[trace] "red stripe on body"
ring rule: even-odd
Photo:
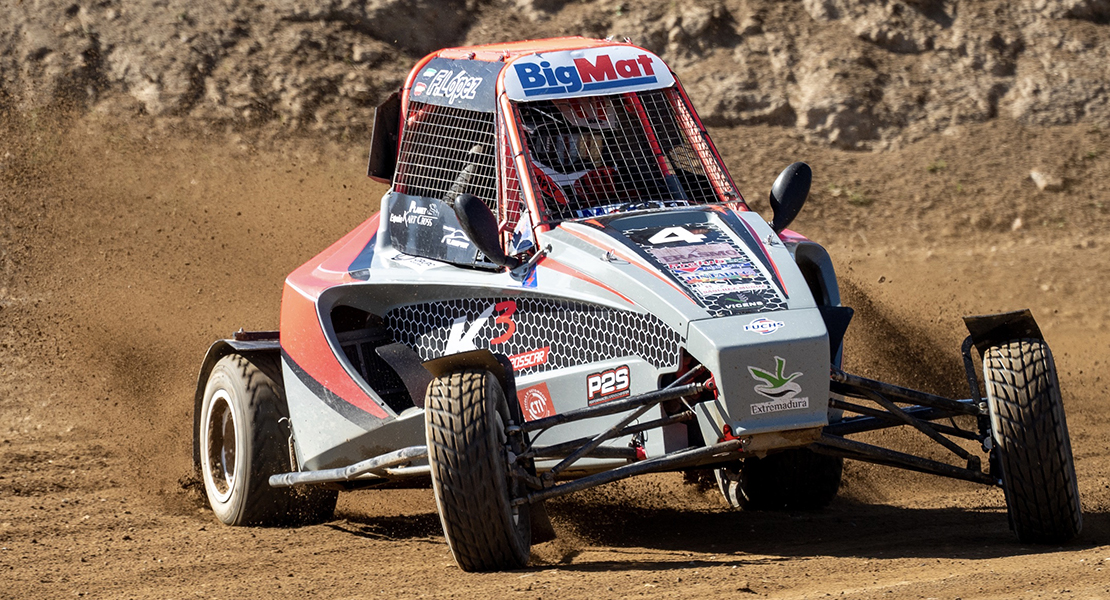
[[[617,247],[607,248],[600,245],[596,241],[581,233],[568,228],[561,229],[601,250],[609,252],[655,277],[669,286],[691,302],[697,304],[684,290],[680,288],[671,280],[663,275],[652,265],[645,265],[640,257],[626,253],[622,249]]]
[[[783,294],[789,297],[789,293],[786,287],[782,277],[774,260],[754,229],[745,221],[741,217],[740,221],[746,228],[752,237],[759,246],[759,249],[773,268],[778,284],[782,287]]]
[[[596,286],[600,287],[621,298],[630,304],[635,305],[637,304],[630,299],[614,289],[592,277],[581,272],[554,259],[546,256],[538,261],[537,266],[541,266],[570,276],[579,279]]]
[[[798,243],[810,241],[806,236],[797,232],[787,229],[785,229],[778,234],[781,240],[785,243]]]
[[[381,215],[376,214],[321,253],[294,271],[287,277],[282,297],[280,321],[280,338],[282,349],[310,376],[338,397],[378,418],[388,418],[386,411],[355,382],[340,362],[325,336],[317,309],[317,302],[321,293],[328,288],[353,281],[346,269],[376,235]]]

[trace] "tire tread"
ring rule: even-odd
[[[500,445],[489,413],[495,410],[486,394],[491,376],[486,371],[466,370],[439,377],[431,383],[425,407],[429,458],[442,525],[456,562],[465,571],[484,571],[525,566],[528,558],[528,544],[511,523],[504,459],[504,448]]]
[[[993,414],[998,458],[1012,526],[1021,542],[1058,543],[1067,541],[1078,535],[1082,527],[1082,513],[1068,431],[1050,350],[1042,340],[1022,339],[989,348],[984,357],[987,388]]]

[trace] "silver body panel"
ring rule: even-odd
[[[349,306],[384,318],[396,341],[413,346],[424,361],[458,351],[484,348],[511,356],[548,347],[547,364],[517,372],[517,394],[541,388],[548,402],[537,404],[545,411],[564,412],[596,402],[652,391],[680,369],[679,353],[688,353],[711,370],[720,389],[717,399],[699,408],[697,428],[706,444],[722,439],[726,423],[737,436],[815,428],[828,423],[828,336],[809,288],[790,251],[756,213],[687,208],[611,216],[604,229],[569,220],[537,236],[537,245],[548,252],[529,275],[469,268],[400,253],[390,243],[387,219],[382,218],[365,280],[333,287],[320,294],[317,310],[326,337],[347,373],[375,399],[381,398],[343,352],[329,317],[336,306]],[[297,380],[286,363],[287,395],[301,469],[327,468],[349,464],[390,450],[424,443],[421,410],[412,408],[399,414],[381,401],[386,417],[351,420],[335,410]],[[766,281],[776,309],[722,314],[654,260],[647,241],[637,246],[630,231],[662,231],[653,238],[695,237],[707,228],[734,248],[760,281]],[[544,431],[541,443],[549,445],[601,431],[620,417],[611,415]],[[644,444],[649,457],[679,449],[692,438],[681,423],[647,435]],[[579,356],[561,356],[555,365],[555,347],[572,348],[573,337],[593,335],[616,317],[624,320],[613,331],[584,342]],[[582,473],[625,463],[621,460],[584,459],[574,467]],[[515,331],[509,343],[489,343],[504,334],[504,314],[511,303]],[[611,379],[608,393],[590,392],[591,375]],[[762,331],[752,330],[752,323],[764,319],[772,323]],[[614,345],[605,335],[636,337]],[[628,447],[629,437],[608,442],[611,447]],[[642,418],[646,420],[663,416],[658,407]],[[516,339],[551,340],[523,346]],[[760,379],[750,369],[759,369],[773,379]],[[785,364],[776,374],[777,359]]]

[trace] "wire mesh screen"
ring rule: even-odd
[[[719,154],[713,146],[711,141],[698,124],[688,105],[684,94],[680,94],[676,89],[669,89],[667,93],[667,97],[675,111],[676,116],[688,140],[691,140],[692,145],[699,155],[706,158],[703,163],[706,173],[710,178],[716,188],[718,195],[731,196],[723,199],[728,200],[740,199],[740,197],[731,179],[721,164],[719,158]]]
[[[430,197],[452,202],[460,193],[470,193],[484,200],[492,209],[496,210],[497,186],[494,114],[415,102],[410,102],[399,153],[395,181],[397,191],[411,195]]]
[[[706,167],[719,169],[700,132],[684,126],[680,119],[693,122],[674,89],[631,93],[620,95],[516,104],[524,134],[534,188],[541,199],[548,220],[592,216],[622,210],[707,203],[720,201]]]

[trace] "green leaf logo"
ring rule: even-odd
[[[753,378],[764,383],[755,387],[755,391],[765,396],[775,398],[782,397],[789,393],[796,393],[802,389],[798,384],[792,382],[797,378],[802,376],[802,372],[795,372],[788,376],[784,376],[786,362],[783,358],[775,356],[776,365],[774,373],[755,367],[748,366],[748,369]]]

